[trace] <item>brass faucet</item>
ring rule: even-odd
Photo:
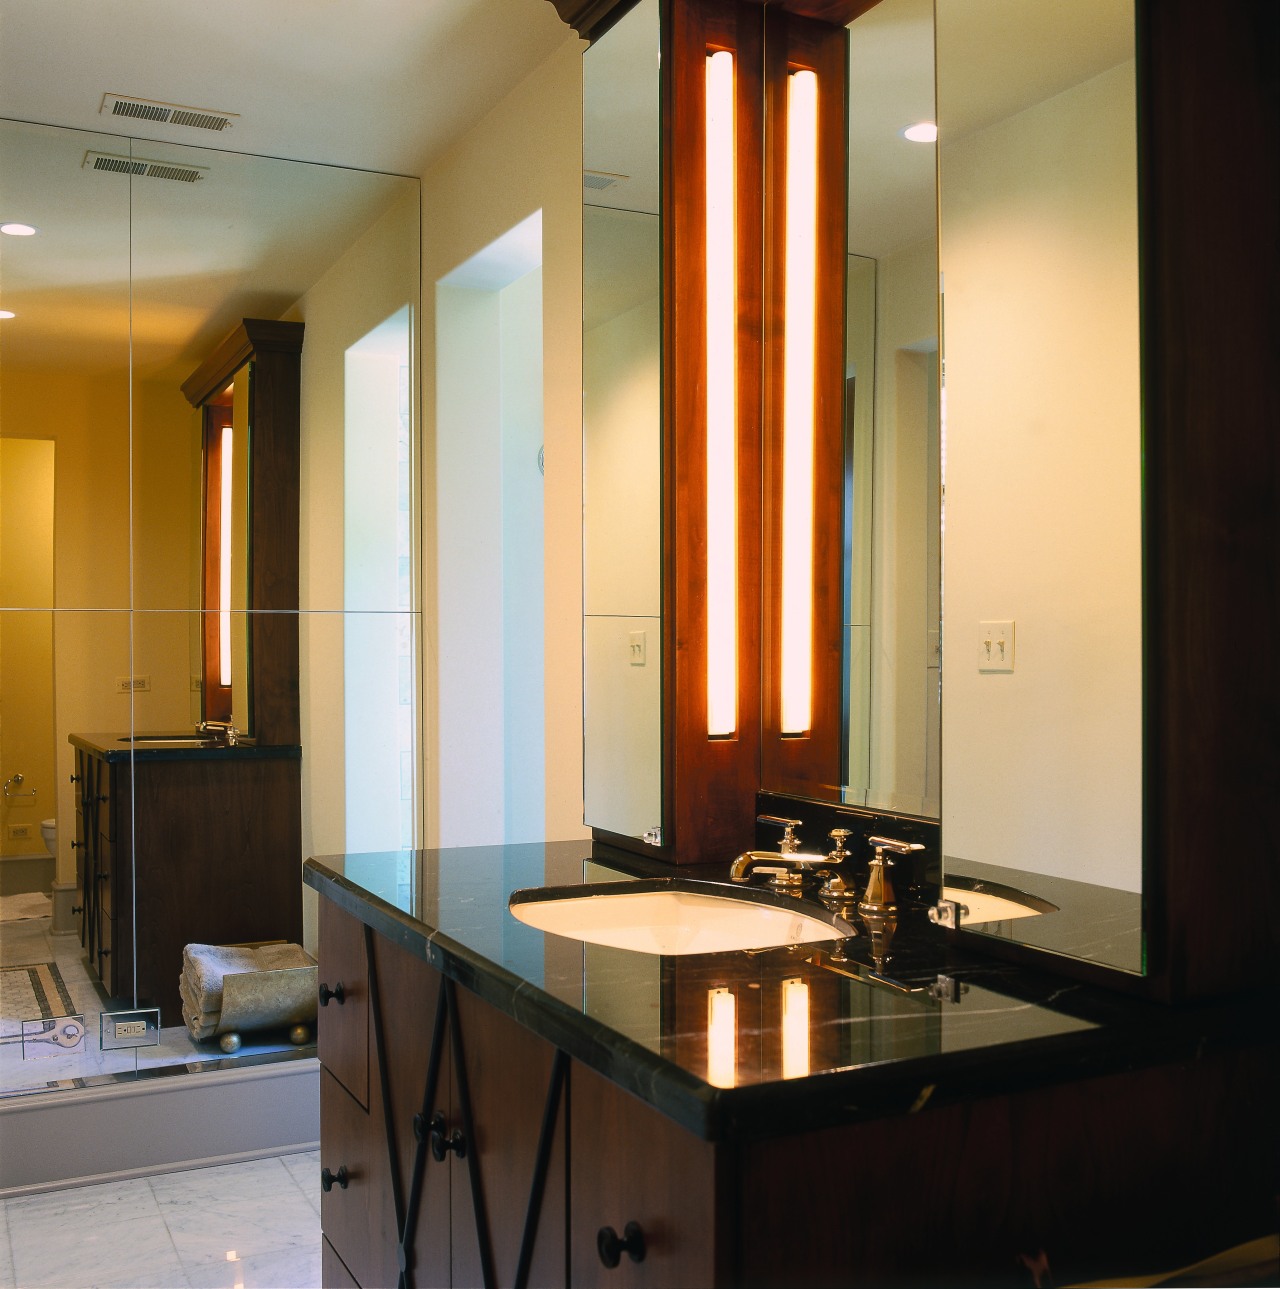
[[[801,854],[795,831],[803,821],[768,815],[759,815],[756,822],[775,824],[785,829],[778,852],[750,850],[737,856],[731,865],[730,880],[744,884],[755,874],[767,875],[773,889],[799,896],[807,883],[821,876],[824,880],[819,895],[826,904],[829,898],[834,899],[836,911],[852,904],[852,893],[834,870],[850,855],[843,845],[851,830],[835,829],[829,834],[835,843],[830,855]]]
[[[885,856],[886,851],[900,856],[924,849],[921,843],[908,843],[879,836],[872,836],[867,841],[875,850],[870,865],[868,883],[863,896],[858,905],[858,912],[865,917],[882,918],[895,915],[897,910],[895,893],[887,870],[894,860]]]
[[[221,735],[225,740],[227,747],[235,747],[241,737],[241,732],[230,722],[204,720],[197,727],[199,733],[204,734]]]

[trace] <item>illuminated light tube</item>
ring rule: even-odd
[[[801,978],[790,978],[782,982],[782,1041],[783,1079],[807,1077],[810,1072],[809,1023],[809,985]]]
[[[781,732],[785,735],[804,734],[811,726],[812,688],[816,297],[817,179],[817,86],[815,72],[802,70],[790,74],[788,93],[786,175],[783,395],[783,450],[781,640]]]
[[[733,1087],[736,1083],[736,998],[727,987],[708,990],[708,1042],[707,1079],[710,1084],[721,1087]]]
[[[736,338],[736,236],[734,126],[734,56],[726,50],[709,54],[706,65],[706,369],[707,681],[707,729],[710,737],[732,736],[737,727],[737,689]]]
[[[219,684],[223,687],[231,686],[231,610],[233,431],[230,425],[222,428],[220,456],[219,644]]]

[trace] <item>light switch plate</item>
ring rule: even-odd
[[[1009,673],[1014,672],[1014,620],[992,620],[979,622],[978,649],[978,671]]]

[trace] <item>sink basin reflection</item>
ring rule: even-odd
[[[967,911],[961,914],[961,925],[971,925],[1039,915],[1058,911],[1057,906],[1043,899],[995,883],[965,880],[964,884],[948,882],[943,887],[942,898],[966,906]]]
[[[175,733],[173,734],[139,734],[120,736],[119,742],[142,747],[185,748],[210,748],[224,745],[220,739],[192,734]]]
[[[715,884],[673,877],[624,882],[518,890],[510,896],[510,911],[519,921],[540,930],[591,943],[662,955],[700,954],[738,950],[758,950],[837,939],[853,934],[852,926],[816,906],[802,906],[792,897],[754,890],[744,891]]]

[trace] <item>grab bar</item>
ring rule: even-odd
[[[11,791],[11,786],[20,788],[25,781],[24,775],[19,772],[11,776],[3,785],[3,795],[7,798],[36,798],[37,790],[33,788],[30,792],[21,792]]]

